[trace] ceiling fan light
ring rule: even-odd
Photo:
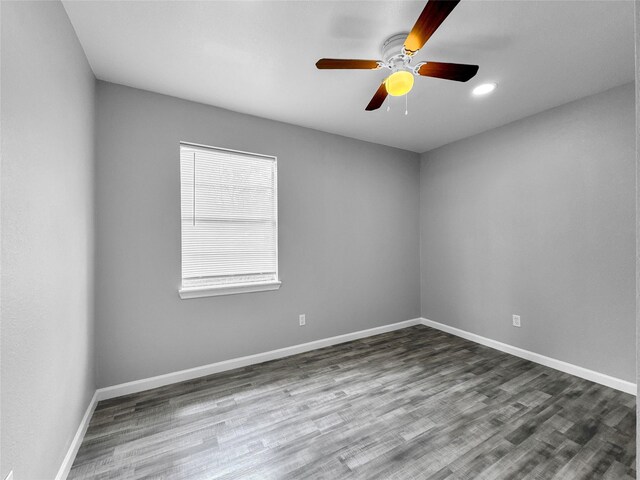
[[[412,73],[408,71],[401,70],[393,73],[385,79],[384,83],[388,94],[392,96],[401,96],[407,94],[412,89],[414,82],[414,77]]]

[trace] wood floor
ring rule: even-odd
[[[424,326],[415,327],[102,402],[97,407],[68,479],[434,479],[562,479],[635,479],[635,397],[473,343]]]

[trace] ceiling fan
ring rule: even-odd
[[[386,40],[382,48],[382,60],[339,59],[323,58],[316,63],[317,69],[369,69],[374,70],[386,68],[392,72],[382,83],[365,109],[371,111],[380,108],[388,95],[399,96],[407,94],[413,86],[415,76],[422,76],[433,77],[462,82],[466,82],[475,76],[479,67],[475,65],[437,62],[420,62],[412,67],[411,63],[413,56],[420,50],[461,0],[429,0],[410,32],[395,35]]]

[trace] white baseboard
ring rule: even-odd
[[[560,371],[597,383],[631,394],[635,396],[637,392],[637,384],[614,377],[572,364],[513,346],[437,322],[423,318],[420,318],[420,324],[437,329],[442,331],[489,347]]]
[[[209,375],[302,353],[317,349],[408,327],[419,324],[425,325],[510,354],[628,393],[636,395],[637,389],[636,384],[582,367],[516,347],[453,327],[423,318],[418,318],[405,321],[341,335],[256,354],[223,361],[193,368],[98,389],[96,393],[96,400],[100,401],[193,379]]]
[[[67,477],[72,466],[88,427],[90,420],[98,402],[97,395],[97,390],[92,397],[74,437],[66,455],[54,480],[65,480]]]
[[[193,368],[98,389],[96,393],[98,401],[104,400],[168,385],[209,375],[302,353],[321,348],[388,332],[420,324],[422,319],[417,318],[396,323],[350,333],[274,350],[256,354],[223,361]]]

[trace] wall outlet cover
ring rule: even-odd
[[[306,318],[305,314],[301,314],[300,316],[299,314],[299,325],[301,326],[305,326],[306,324]]]
[[[521,327],[521,323],[520,316],[518,315],[513,315],[512,318],[512,322],[513,326],[517,327]]]

